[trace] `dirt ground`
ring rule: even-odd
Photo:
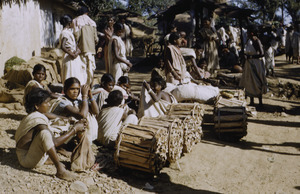
[[[300,75],[300,65],[286,64],[285,57],[277,57],[275,70],[277,78],[267,78],[271,89],[264,97],[265,107],[257,111],[257,117],[248,117],[248,134],[238,142],[232,143],[219,140],[209,131],[210,127],[202,127],[206,132],[201,143],[197,144],[190,153],[184,155],[179,161],[180,169],[174,164],[164,168],[158,176],[153,177],[149,175],[135,171],[124,169],[120,169],[113,171],[89,171],[80,173],[77,181],[73,182],[64,181],[54,177],[55,168],[52,164],[31,170],[27,170],[19,165],[15,152],[14,134],[21,120],[26,114],[24,110],[8,110],[6,104],[0,104],[0,193],[101,193],[216,193],[300,193],[300,176],[299,172],[300,166],[300,104],[299,91]],[[129,75],[132,79],[133,90],[138,90],[141,81],[150,77],[146,74],[134,72]],[[283,92],[281,88],[287,85],[292,85],[290,92]],[[67,166],[69,159],[60,156]],[[209,112],[212,107],[205,105]]]

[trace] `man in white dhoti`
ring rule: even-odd
[[[83,6],[80,10],[81,15],[76,18],[73,20],[74,28],[74,33],[76,40],[77,43],[78,41],[78,46],[81,51],[81,52],[80,56],[82,61],[86,64],[87,80],[86,84],[91,85],[92,85],[94,72],[96,68],[95,59],[96,50],[95,50],[98,39],[97,33],[96,24],[88,15],[88,10],[87,8]]]

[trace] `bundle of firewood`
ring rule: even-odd
[[[202,129],[202,122],[204,113],[204,109],[202,107],[199,103],[179,103],[177,104],[173,104],[168,107],[168,116],[169,116],[173,118],[178,118],[182,120],[184,132],[183,137],[183,153],[187,153],[191,151],[193,146],[201,141],[201,138],[203,134]]]
[[[217,100],[215,104],[214,113],[214,129],[216,134],[222,139],[229,139],[236,140],[241,138],[247,134],[247,121],[246,104],[244,92],[241,90],[232,90],[228,92],[235,94],[233,98],[223,98],[227,95],[222,94]]]
[[[173,118],[166,116],[161,116],[153,118],[147,117],[140,118],[139,125],[146,126],[154,128],[161,128],[165,129],[168,133],[168,144],[167,142],[168,148],[168,152],[167,157],[169,162],[172,163],[176,161],[180,158],[182,154],[183,144],[183,127],[182,122],[181,120],[177,118]]]
[[[156,174],[160,171],[165,164],[167,160],[169,136],[169,133],[167,129],[162,127],[149,127],[138,125],[129,124],[124,126],[121,130],[116,142],[116,149],[114,159],[117,165],[120,166],[143,171]]]
[[[192,116],[190,117],[197,120],[200,122],[202,122],[204,111],[202,107],[199,103],[179,103],[175,104],[171,104],[167,109],[167,115],[178,118],[183,119],[184,119],[189,116]]]
[[[193,146],[201,141],[201,138],[203,134],[201,125],[201,121],[199,121],[189,116],[183,120],[184,131],[183,140],[183,152],[186,153],[192,152],[191,151]]]

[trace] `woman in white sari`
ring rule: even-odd
[[[62,80],[62,84],[67,79],[71,77],[76,77],[80,82],[83,86],[86,83],[87,79],[86,66],[82,61],[79,56],[81,52],[77,46],[74,35],[73,34],[73,30],[72,25],[73,25],[71,16],[67,15],[65,15],[61,17],[60,22],[63,26],[64,27],[61,33],[59,41],[59,48],[60,48],[65,52],[63,60],[63,64],[61,74]]]
[[[73,117],[78,120],[85,118],[88,122],[87,132],[87,136],[90,141],[91,142],[97,138],[98,129],[98,125],[95,116],[99,114],[99,109],[97,104],[93,98],[89,85],[82,85],[82,90],[79,81],[76,77],[71,77],[66,80],[64,84],[64,90],[65,96],[59,98],[53,103],[51,107],[50,112],[55,113],[53,114],[69,117]],[[79,99],[78,97],[80,93],[80,88],[81,91],[82,99]]]

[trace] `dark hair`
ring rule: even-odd
[[[128,76],[122,76],[118,79],[118,83],[119,85],[124,84],[130,84],[130,80]]]
[[[169,26],[169,31],[173,30],[173,29],[177,28],[174,23],[171,23]]]
[[[106,101],[108,105],[113,106],[117,106],[121,104],[123,99],[123,95],[121,91],[117,90],[113,90],[115,91],[110,92],[106,100],[104,101]]]
[[[65,27],[70,23],[72,22],[72,17],[70,15],[66,14],[64,15],[60,18],[60,22],[62,26],[63,24],[63,27]]]
[[[34,88],[26,95],[25,108],[27,113],[31,113],[35,111],[36,111],[36,109],[35,105],[39,105],[43,103],[46,99],[50,98],[50,93],[48,91],[41,88]]]
[[[113,76],[111,74],[107,73],[105,75],[104,73],[102,77],[101,78],[101,86],[102,86],[110,82],[115,82],[115,80]]]
[[[106,17],[107,19],[107,23],[110,19],[114,19],[112,20],[116,21],[116,17],[112,15],[110,15]]]
[[[46,74],[46,69],[44,65],[40,64],[36,64],[33,69],[32,75],[33,73],[33,75],[39,71],[44,71]]]
[[[82,15],[89,12],[89,9],[85,6],[81,6],[78,11],[78,14],[81,15]]]
[[[151,85],[155,83],[159,84],[162,88],[160,89],[162,90],[166,88],[166,81],[160,76],[155,76],[151,77],[150,83]]]
[[[116,32],[124,29],[124,25],[121,23],[118,22],[114,24],[114,32]]]
[[[171,33],[169,37],[169,43],[174,44],[176,39],[177,41],[180,37],[181,36],[177,33]]]
[[[249,25],[248,25],[247,29],[247,33],[254,33],[252,34],[257,35],[258,31],[257,27],[255,26],[257,25],[251,24]]]
[[[80,86],[80,82],[77,78],[73,77],[69,77],[71,78],[66,79],[64,83],[64,93],[66,94],[68,89],[75,83],[78,83]]]

